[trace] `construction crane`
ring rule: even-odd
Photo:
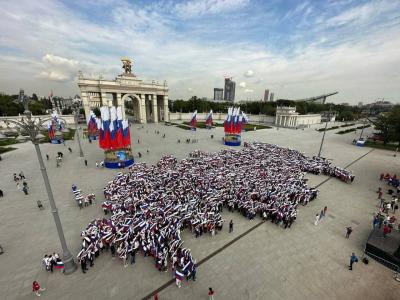
[[[325,104],[326,100],[326,98],[331,96],[334,95],[338,94],[338,92],[333,92],[331,93],[330,93],[318,96],[303,99],[293,100],[296,101],[315,102],[318,103]]]

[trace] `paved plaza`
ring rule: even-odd
[[[153,259],[137,255],[135,265],[124,268],[119,259],[112,260],[110,254],[104,254],[95,260],[95,266],[84,275],[80,269],[71,275],[65,276],[57,271],[52,274],[43,269],[41,261],[45,253],[62,252],[32,143],[17,144],[18,149],[2,155],[4,159],[0,163],[0,187],[4,192],[4,197],[0,199],[0,242],[6,252],[0,256],[0,281],[1,299],[31,299],[36,297],[31,291],[32,281],[37,280],[47,289],[42,295],[42,299],[142,299],[162,286],[158,299],[207,299],[208,287],[214,287],[216,299],[399,299],[400,285],[392,277],[392,271],[371,260],[367,266],[359,262],[350,273],[347,267],[352,251],[361,258],[364,245],[372,226],[372,215],[377,209],[378,175],[382,172],[397,173],[400,166],[400,158],[387,151],[356,147],[350,143],[360,132],[340,135],[327,131],[322,156],[332,159],[334,164],[343,167],[349,166],[357,178],[351,185],[333,178],[327,181],[328,177],[306,174],[310,187],[319,185],[320,196],[306,206],[299,206],[297,220],[290,229],[285,230],[268,222],[260,225],[260,218],[251,221],[236,213],[222,212],[226,223],[223,230],[213,237],[206,235],[196,239],[187,231],[182,232],[182,239],[199,263],[196,282],[184,283],[180,290],[171,282],[172,273],[159,272],[154,266]],[[96,168],[95,163],[103,160],[103,154],[96,143],[83,142],[83,149],[89,164],[86,168],[79,153],[76,141],[67,141],[67,146],[46,144],[41,144],[42,154],[50,154],[50,160],[45,162],[47,168],[69,248],[75,258],[81,247],[80,233],[90,221],[104,215],[100,205],[103,200],[102,188],[120,171]],[[222,144],[223,128],[193,132],[160,124],[132,125],[131,132],[135,160],[150,163],[157,162],[163,154],[171,154],[178,158],[185,158],[192,150],[217,151],[226,147]],[[317,154],[322,134],[311,128],[303,130],[280,129],[276,128],[242,133],[243,142],[261,141],[295,149],[312,156]],[[80,210],[76,204],[71,191],[71,184],[76,184],[84,194],[96,193],[97,204]],[[25,174],[31,190],[28,196],[18,191],[11,175],[22,170]],[[314,226],[314,216],[325,206],[329,207],[327,215],[318,226]],[[61,168],[56,168],[55,155],[59,151],[65,153]],[[354,229],[350,239],[345,239],[345,229],[349,225]],[[231,218],[234,223],[234,233],[228,233],[228,223]],[[43,202],[45,210],[38,210],[36,203],[37,199]],[[186,138],[198,138],[198,143],[185,143]],[[142,159],[137,157],[138,152],[142,152]],[[68,152],[67,147],[72,147],[73,153]]]

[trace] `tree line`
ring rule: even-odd
[[[358,119],[361,114],[361,107],[329,103],[324,104],[302,101],[280,100],[273,102],[265,102],[257,101],[235,104],[236,107],[239,106],[241,110],[248,114],[260,114],[272,116],[275,116],[277,106],[289,106],[296,107],[296,111],[302,114],[312,114],[330,111],[337,113],[336,119],[342,121],[349,121]],[[169,101],[169,110],[172,112],[190,113],[196,110],[203,113],[211,111],[218,113],[226,113],[229,107],[233,105],[231,102],[213,102],[198,98],[195,96],[188,100],[189,101],[181,100]]]

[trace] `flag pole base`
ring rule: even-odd
[[[107,150],[103,153],[105,154],[104,165],[106,168],[115,169],[123,168],[128,167],[134,164],[134,160],[131,149],[129,148],[124,148],[120,149],[113,149]]]
[[[240,146],[241,144],[241,135],[239,134],[225,133],[224,144],[224,145],[231,146]]]

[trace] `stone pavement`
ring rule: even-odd
[[[317,200],[299,209],[298,219],[290,230],[284,230],[268,222],[259,226],[200,265],[198,269],[198,280],[177,289],[173,283],[159,293],[159,299],[206,299],[209,285],[216,291],[216,299],[398,299],[400,285],[393,280],[391,271],[371,260],[369,266],[358,262],[351,273],[346,266],[352,251],[360,256],[371,228],[372,215],[376,210],[376,190],[379,184],[378,176],[382,171],[399,172],[400,158],[394,158],[390,152],[374,150],[349,167],[357,175],[354,184],[346,184],[336,179],[328,180],[319,187],[320,194]],[[158,273],[151,259],[138,255],[136,265],[124,268],[118,259],[112,260],[109,254],[103,254],[95,262],[95,266],[84,275],[80,270],[67,277],[57,272],[50,274],[43,270],[41,263],[43,255],[61,251],[60,246],[33,146],[29,143],[17,145],[19,149],[2,155],[4,159],[0,164],[0,187],[5,193],[5,197],[0,199],[0,242],[7,253],[0,256],[0,287],[2,299],[31,299],[36,297],[31,293],[31,282],[36,279],[48,289],[41,296],[45,299],[141,299],[173,278],[170,273]],[[95,168],[95,161],[101,162],[103,155],[95,143],[83,142],[84,151],[90,166],[85,167],[75,141],[68,141],[67,146],[46,144],[40,146],[44,156],[47,152],[51,158],[46,164],[69,248],[75,256],[80,250],[80,231],[93,219],[103,215],[99,204],[102,200],[102,188],[119,171]],[[135,161],[157,162],[162,154],[172,154],[181,159],[194,149],[216,151],[226,147],[222,145],[223,129],[190,131],[158,124],[147,124],[144,128],[132,127],[132,142],[135,153],[140,152],[144,155]],[[243,133],[243,141],[262,141],[296,149],[310,155],[317,155],[322,134],[314,130],[271,129]],[[260,220],[249,221],[238,214],[225,211],[223,215],[227,221],[234,220],[234,232],[229,235],[227,227],[214,237],[206,236],[196,239],[189,232],[183,232],[183,240],[199,262],[257,224]],[[356,134],[338,135],[328,130],[322,155],[329,158],[338,166],[345,166],[369,152],[369,148],[354,147],[351,143]],[[93,192],[97,197],[97,205],[78,210],[70,188],[74,182],[85,194]],[[30,194],[26,196],[17,190],[12,179],[12,174],[24,170],[30,187]],[[329,213],[318,226],[313,226],[314,217],[327,204]],[[310,185],[314,186],[324,181],[328,177],[308,175]],[[58,151],[64,152],[64,160],[60,168],[56,168],[54,157]],[[346,226],[352,226],[354,230],[349,240],[344,238]],[[200,139],[198,144],[186,144],[184,140],[190,137]],[[42,200],[46,209],[41,211],[36,207],[36,200]],[[69,145],[74,150],[71,155],[67,149]],[[160,135],[155,135],[154,130],[160,130]],[[182,144],[176,144],[179,137]]]

